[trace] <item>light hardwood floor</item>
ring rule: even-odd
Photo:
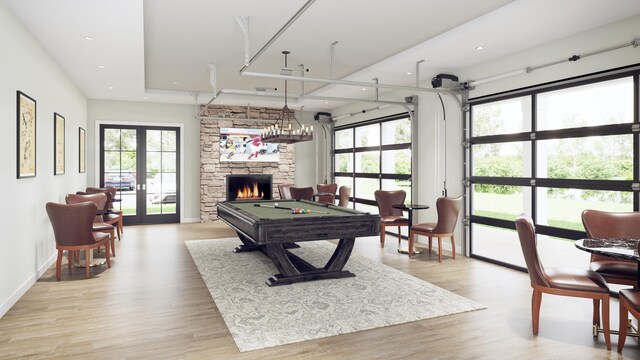
[[[229,237],[235,235],[226,225],[216,222],[211,224],[162,225],[126,227],[122,241],[117,244],[117,257],[112,260],[112,269],[100,268],[87,280],[82,269],[74,269],[72,276],[63,268],[61,282],[55,282],[54,266],[36,283],[0,321],[0,359],[314,359],[640,359],[640,345],[632,339],[628,339],[622,356],[616,352],[617,336],[612,335],[613,352],[606,350],[602,336],[596,340],[591,336],[591,300],[543,296],[539,336],[532,336],[530,310],[531,288],[526,274],[460,256],[454,261],[446,253],[442,264],[437,262],[437,253],[420,255],[412,259],[396,253],[394,239],[389,239],[385,249],[380,249],[378,238],[358,238],[354,253],[366,256],[486,305],[487,309],[244,353],[239,353],[184,244],[185,240]],[[611,324],[617,329],[618,303],[614,298],[611,305]]]

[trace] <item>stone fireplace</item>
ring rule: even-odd
[[[226,201],[243,200],[272,200],[272,175],[268,174],[246,174],[230,175],[230,174],[226,176]]]
[[[295,177],[295,144],[280,144],[278,162],[228,162],[220,161],[220,128],[261,128],[274,122],[281,113],[281,109],[256,107],[217,105],[210,105],[203,113],[204,118],[200,122],[200,222],[210,222],[217,219],[217,212],[216,203],[227,200],[227,175],[267,175],[271,177],[269,198],[278,198],[277,184],[294,183]],[[248,119],[262,119],[266,121],[257,121]]]

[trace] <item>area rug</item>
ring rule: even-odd
[[[266,279],[277,272],[269,258],[260,252],[232,253],[233,248],[240,244],[240,239],[223,239],[186,241],[187,246],[238,348],[242,352],[376,328],[485,308],[480,304],[367,258],[355,255],[350,258],[344,269],[354,273],[357,277],[316,281],[273,287],[268,287],[265,283]],[[302,248],[290,250],[315,266],[322,266],[334,251],[335,245],[327,241],[298,243]]]

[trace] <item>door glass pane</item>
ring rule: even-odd
[[[335,149],[340,149],[353,148],[353,129],[346,129],[344,130],[339,130],[335,131]]]
[[[377,151],[372,151],[370,152],[359,152],[355,154],[355,172],[366,173],[380,173],[379,152]]]
[[[379,189],[379,179],[361,178],[355,178],[355,197],[366,199],[375,200],[374,194],[375,190]]]
[[[104,129],[104,150],[120,150],[120,129]]]
[[[526,266],[521,250],[518,236],[516,230],[507,229],[480,224],[472,223],[471,228],[473,239],[472,250],[473,254],[512,264],[523,267]]]
[[[632,192],[628,192],[597,190],[546,188],[541,187],[537,189],[537,223],[562,228],[584,231],[581,216],[582,212],[587,209],[591,209],[616,212],[623,211],[633,211],[633,196]]]
[[[380,124],[374,124],[372,125],[362,126],[356,128],[356,134],[355,132],[356,142],[355,147],[359,147],[380,146]]]
[[[137,147],[137,145],[136,130],[132,129],[122,129],[121,132],[121,150],[126,151],[135,151]]]
[[[382,145],[394,144],[411,143],[411,122],[409,118],[384,122],[382,124]]]
[[[634,105],[633,94],[633,77],[618,79],[539,94],[537,98],[537,124],[538,130],[546,130],[625,123],[633,122],[633,109]]]
[[[633,180],[633,135],[626,135],[601,136],[593,137],[555,139],[538,141],[537,164],[538,177],[569,179],[616,180]]]
[[[136,152],[134,151],[124,151],[120,153],[121,155],[121,169],[123,172],[132,173],[136,171]]]
[[[353,172],[353,155],[352,153],[349,153],[345,154],[335,154],[335,172]]]
[[[531,188],[526,187],[486,184],[473,184],[472,191],[472,214],[474,215],[506,220],[510,221],[514,221],[516,217],[522,213],[530,213],[531,205]]]
[[[104,165],[105,172],[119,172],[121,167],[120,156],[121,153],[118,151],[105,151],[104,153],[104,157],[105,167]]]
[[[386,150],[381,152],[382,160],[381,164],[382,168],[381,172],[387,174],[411,174],[411,149],[404,149],[400,150]]]
[[[107,128],[103,130],[104,165],[103,163],[104,172],[103,187],[115,187],[118,192],[115,198],[122,200],[119,202],[114,202],[114,208],[122,211],[124,215],[135,215],[136,210],[135,193],[136,180],[137,132],[135,129],[119,129]]]
[[[531,142],[519,142],[497,143],[472,145],[473,167],[472,176],[507,177],[524,177],[531,176],[531,167],[529,162],[525,163],[524,159],[529,159],[531,151]]]
[[[176,173],[177,167],[176,138],[177,132],[169,130],[147,130],[147,214],[161,214],[176,213],[176,186],[177,182]]]
[[[531,130],[531,97],[524,97],[516,98],[472,106],[472,136],[484,136],[524,132]]]

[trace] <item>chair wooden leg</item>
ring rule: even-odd
[[[115,228],[117,233],[118,238],[119,242],[121,239],[121,235],[120,231],[119,224],[116,224]]]
[[[622,352],[626,339],[627,333],[628,313],[626,301],[622,296],[619,299],[619,305],[620,309],[619,314],[619,333],[617,349],[618,352]]]
[[[109,240],[111,243],[111,250],[112,256],[116,257],[115,248],[115,240],[114,229],[112,229],[109,234],[110,234],[110,240]]]
[[[401,242],[401,228],[402,227],[398,226],[398,248],[400,248]]]
[[[599,328],[601,324],[600,319],[600,299],[593,299],[593,319],[592,323],[598,326]]]
[[[451,235],[452,254],[452,258],[455,259],[456,254],[456,250],[455,243],[454,235]]]
[[[86,277],[88,280],[90,277],[90,251],[91,253],[92,249],[86,249],[85,258]]]
[[[114,240],[113,236],[110,240],[105,243],[106,251],[105,250],[106,256],[106,262],[109,269],[111,267],[110,254],[110,248],[109,250],[110,245],[110,241],[113,242]]]
[[[410,230],[409,229],[409,234],[408,251],[408,255],[411,259],[412,255],[414,246],[414,231]]]
[[[432,236],[428,236],[429,250],[430,255],[432,251]]]
[[[609,318],[610,314],[609,309],[610,311],[610,298],[609,294],[605,294],[602,299],[602,315],[603,329],[606,346],[608,350],[611,350],[610,327]]]
[[[68,272],[71,273],[71,269],[73,260],[73,257],[74,251],[69,250],[67,251],[68,267]]]
[[[542,293],[534,288],[532,298],[532,326],[533,334],[536,335],[538,334],[539,326],[539,317],[541,305]]]
[[[442,238],[439,236],[437,237],[438,241],[438,259],[441,264],[442,261]]]
[[[59,281],[61,277],[61,266],[63,254],[63,250],[59,249],[58,248],[58,252],[56,264],[56,280]]]
[[[381,225],[380,230],[380,240],[381,248],[384,248],[385,238],[385,227],[382,223]]]

